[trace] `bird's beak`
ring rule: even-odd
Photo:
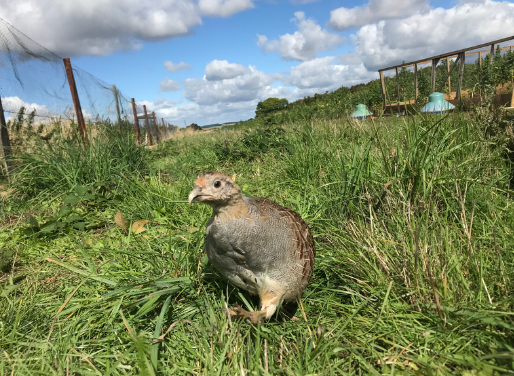
[[[202,195],[200,187],[196,186],[195,186],[193,190],[190,193],[188,199],[190,204],[194,202],[201,201],[203,201],[202,198],[208,195]]]

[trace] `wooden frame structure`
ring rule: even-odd
[[[459,79],[457,83],[456,99],[460,99],[465,60],[466,56],[479,54],[479,63],[481,66],[482,53],[489,53],[493,55],[495,51],[495,45],[508,41],[514,40],[514,36],[510,36],[505,38],[482,44],[447,53],[407,63],[383,68],[378,71],[380,76],[383,105],[384,111],[388,103],[387,102],[385,86],[384,71],[395,69],[396,73],[396,87],[398,99],[398,105],[400,105],[400,87],[398,70],[405,67],[414,66],[415,86],[415,100],[417,100],[419,94],[418,89],[418,65],[432,62],[431,81],[431,86],[432,92],[436,91],[436,67],[440,60],[446,59],[448,71],[443,86],[448,82],[450,86],[450,77],[452,72],[458,65]],[[489,46],[491,50],[486,50],[468,53],[465,52]],[[449,59],[456,58],[455,64],[450,70]],[[501,49],[510,49],[511,52],[514,46],[501,47]],[[451,86],[449,87],[451,92]],[[441,92],[442,88],[439,88]]]

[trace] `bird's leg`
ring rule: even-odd
[[[280,296],[277,296],[276,294],[265,291],[260,293],[261,305],[261,310],[259,311],[250,312],[237,305],[233,307],[233,310],[229,310],[229,314],[234,318],[244,318],[250,320],[254,324],[260,323],[262,319],[267,319],[271,318],[276,311],[277,306],[280,300]]]

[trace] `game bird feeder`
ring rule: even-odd
[[[428,98],[428,102],[421,110],[421,112],[430,113],[443,113],[449,110],[454,108],[455,106],[449,102],[445,100],[443,93],[437,92],[433,92],[435,93],[430,94]]]
[[[358,104],[356,107],[356,109],[350,116],[354,118],[360,119],[364,119],[369,117],[373,115],[367,108],[366,105],[362,104]]]

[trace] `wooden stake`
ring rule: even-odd
[[[437,64],[439,61],[438,57],[437,59],[432,59],[432,63],[431,82],[431,89],[432,93],[435,92],[436,78],[436,70]]]
[[[1,142],[3,153],[4,161],[4,165],[6,169],[6,174],[10,179],[10,174],[12,170],[13,164],[12,160],[10,158],[12,154],[11,145],[4,113],[2,102],[0,97],[0,128],[1,126],[0,133]]]
[[[395,68],[396,74],[396,83],[397,99],[397,103],[398,113],[400,110],[400,84],[399,79],[398,68]]]
[[[161,117],[162,124],[163,136],[165,132],[165,130],[164,119],[162,118]]]
[[[461,100],[461,96],[462,84],[464,70],[465,62],[465,52],[461,52],[463,53],[459,53],[460,60],[459,71],[459,79],[457,89],[456,98],[454,99],[458,99]]]
[[[450,61],[448,56],[446,59],[447,67],[447,71],[448,75],[447,77],[448,83],[448,87],[449,95],[451,98],[451,84],[450,67]]]
[[[156,143],[159,143],[160,141],[160,134],[157,123],[156,118],[155,112],[152,112],[152,114],[153,122],[156,134]]]
[[[479,68],[483,67],[482,66],[482,51],[481,51],[477,54],[479,54]]]
[[[118,94],[117,90],[116,85],[112,85],[113,89],[114,98],[116,106],[117,114],[117,118],[118,124],[121,124],[121,119],[119,103],[118,98]]]
[[[133,97],[131,100],[133,110],[133,114],[134,118],[136,131],[138,144],[140,144],[140,131],[139,124],[138,120],[136,107],[135,100]]]
[[[414,83],[415,97],[416,102],[418,97],[419,96],[418,81],[418,65],[416,62],[414,65]]]
[[[383,110],[385,110],[386,106],[386,94],[385,87],[384,76],[383,71],[379,71],[381,84],[382,97],[383,101]]]
[[[153,145],[153,140],[149,123],[148,116],[147,112],[146,105],[143,105],[145,118],[145,127],[146,127],[149,138],[150,145]]]
[[[86,143],[89,143],[88,136],[86,130],[85,123],[76,86],[74,78],[72,66],[69,58],[64,58],[63,60],[66,72],[72,98],[74,105],[78,123],[80,128],[83,139]]]

